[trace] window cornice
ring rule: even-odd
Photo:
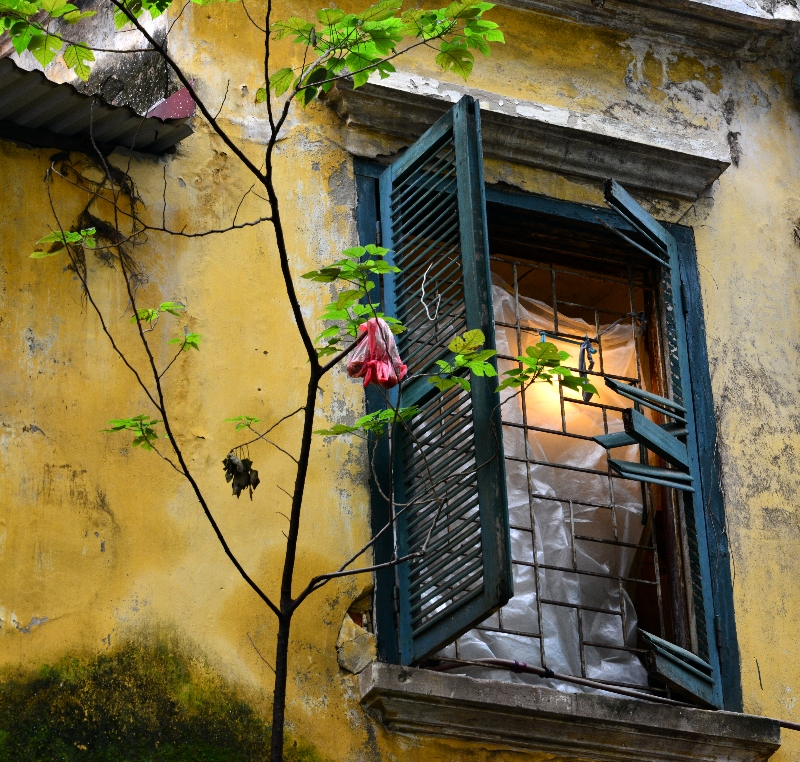
[[[362,128],[400,139],[405,144],[413,142],[463,95],[468,94],[480,101],[484,156],[593,181],[600,181],[612,176],[624,185],[653,194],[695,200],[730,164],[730,150],[725,136],[712,133],[695,137],[667,133],[652,127],[635,126],[600,114],[588,114],[508,97],[399,72],[380,82],[371,82],[355,90],[347,80],[339,81],[325,100],[349,126]],[[375,146],[354,140],[348,147],[355,155],[375,155]]]
[[[776,40],[796,30],[800,21],[800,10],[792,4],[778,0],[771,12],[761,7],[762,3],[739,0],[607,0],[596,2],[589,0],[501,0],[500,5],[531,10],[570,19],[580,23],[625,31],[638,37],[647,37],[743,60],[754,60],[768,52]]]

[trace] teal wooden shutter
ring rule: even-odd
[[[610,381],[606,381],[614,390],[638,404],[658,410],[670,418],[672,422],[658,427],[632,408],[623,414],[625,432],[596,438],[599,443],[608,449],[636,442],[665,459],[672,468],[657,468],[649,465],[628,463],[609,458],[610,467],[625,478],[669,486],[681,491],[687,528],[690,563],[690,591],[695,615],[698,653],[694,654],[644,632],[639,633],[651,649],[646,663],[653,676],[679,691],[695,697],[708,706],[723,707],[723,701],[717,638],[708,636],[716,632],[705,511],[704,486],[701,480],[699,455],[692,390],[692,377],[687,342],[678,245],[671,233],[648,213],[614,180],[608,180],[605,189],[606,200],[639,235],[639,241],[628,240],[637,248],[662,265],[666,333],[671,391],[670,400]]]
[[[402,389],[400,404],[420,407],[408,430],[399,432],[394,446],[393,493],[397,504],[396,543],[400,557],[427,549],[424,555],[398,565],[396,598],[400,663],[415,664],[436,652],[506,603],[512,595],[510,546],[497,378],[473,378],[469,394],[457,387],[440,394],[424,376],[409,381]],[[399,350],[411,376],[432,372],[436,360],[448,356],[447,343],[466,330],[480,328],[486,336],[486,346],[494,349],[494,326],[491,297],[478,103],[467,95],[384,172],[380,179],[380,210],[383,245],[392,250],[391,260],[402,272],[385,280],[385,312],[400,319],[408,330],[399,337]]]

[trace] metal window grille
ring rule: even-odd
[[[571,611],[580,659],[579,677],[593,678],[587,671],[587,653],[592,649],[601,654],[616,651],[645,654],[628,634],[628,598],[635,602],[640,624],[668,639],[681,643],[686,625],[680,590],[678,501],[672,490],[640,484],[643,529],[638,542],[625,542],[618,529],[620,479],[609,470],[579,468],[567,462],[537,459],[527,445],[529,431],[541,436],[590,440],[593,434],[609,433],[609,421],[620,417],[623,408],[603,401],[603,394],[588,401],[558,388],[561,426],[542,427],[529,410],[523,394],[521,422],[503,413],[503,439],[521,434],[526,443],[523,459],[506,453],[506,461],[525,462],[531,520],[522,524],[511,523],[511,534],[524,539],[524,550],[513,553],[514,566],[527,566],[534,572],[536,605],[527,622],[521,623],[518,610],[511,615],[506,606],[475,628],[485,632],[502,633],[537,647],[543,668],[548,666],[548,653],[542,633],[547,619]],[[586,337],[560,331],[559,314],[579,315],[595,326],[596,367],[588,375],[600,391],[605,376],[658,393],[664,391],[667,381],[662,362],[662,322],[655,318],[659,299],[652,271],[627,263],[627,272],[610,274],[608,267],[597,273],[503,256],[491,256],[492,270],[503,278],[513,292],[516,315],[515,322],[496,321],[498,331],[513,331],[517,345],[497,359],[510,361],[541,336],[520,320],[520,292],[534,273],[538,283],[536,298],[552,307],[551,340],[558,345],[562,340],[580,342]],[[568,506],[568,526],[571,564],[549,564],[541,561],[536,514],[550,500]],[[554,579],[576,584],[589,577],[602,577],[618,587],[617,605],[599,607],[547,595],[547,591],[559,588]],[[618,321],[629,328],[635,352],[635,375],[620,375],[604,360],[602,326]],[[543,471],[554,475],[581,472],[605,481],[606,500],[586,501],[566,486],[569,480],[553,479],[561,491],[556,495],[539,492],[530,472],[536,467],[539,480]],[[635,556],[627,573],[623,563],[611,564],[608,573],[582,568],[576,550],[582,546],[591,555],[593,547],[607,554]],[[603,431],[581,433],[569,429],[570,406],[588,406],[602,411]],[[573,295],[581,293],[580,282],[590,290],[611,289],[628,297],[623,309],[606,308]],[[618,624],[619,637],[601,642],[591,640],[587,620],[599,617],[613,618]],[[647,313],[648,337],[637,336],[637,321],[630,314]],[[592,531],[592,523],[585,520],[586,513],[606,516],[601,531]],[[560,345],[572,355],[567,364],[577,373],[577,345]],[[609,684],[640,687],[647,683],[607,680]],[[455,644],[456,658],[462,658],[460,638]],[[580,511],[585,519],[579,523],[575,518]],[[542,285],[549,280],[546,298]]]

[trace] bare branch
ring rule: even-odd
[[[214,118],[217,119],[225,105],[229,89],[230,81],[229,79],[226,84],[226,88],[224,96],[219,108]]]
[[[182,6],[181,10],[176,17],[172,22],[169,27],[166,36],[167,40],[171,32],[174,26],[177,22],[182,16],[187,7],[191,4],[191,0]]]
[[[179,469],[171,459],[159,451],[154,444],[150,441],[150,446],[154,452],[155,452],[173,468],[180,475],[185,477],[187,475],[180,469]]]
[[[271,669],[273,673],[275,673],[275,669],[263,656],[255,644],[249,633],[246,634],[251,644],[258,655],[265,664]]]
[[[236,230],[256,226],[265,222],[272,222],[272,216],[266,216],[250,221],[231,225],[225,228],[211,229],[203,231],[187,233],[183,229],[178,231],[165,228],[142,224],[141,230],[148,231],[159,232],[178,237],[195,238],[227,233]]]
[[[104,333],[109,340],[113,349],[134,376],[137,382],[156,409],[161,410],[153,395],[144,383],[137,370],[133,367],[117,344],[106,323],[103,314],[93,297],[87,280],[73,254],[70,246],[66,245],[66,249],[74,271],[79,279],[88,300],[97,315]],[[64,230],[56,212],[50,188],[50,183],[46,182],[49,204],[55,220],[63,237]],[[46,181],[49,181],[50,169],[45,176]]]
[[[165,368],[158,376],[159,379],[163,377],[178,358],[184,350],[184,344],[182,344],[176,354],[173,358]]]
[[[267,30],[259,25],[251,16],[248,10],[244,1],[243,0],[241,4],[244,11],[248,19],[254,27],[263,33],[268,34]]]
[[[344,350],[338,354],[321,368],[320,375],[323,375],[334,367],[357,347],[366,337],[367,333],[365,332]]]
[[[254,429],[250,426],[247,428],[257,435],[256,439],[251,441],[255,441],[262,440],[270,444],[283,453],[297,464],[299,462],[298,459],[286,450],[271,440],[266,437],[266,435],[261,434]]]
[[[293,611],[312,593],[319,589],[333,579],[367,573],[396,566],[413,558],[422,557],[425,553],[418,551],[401,557],[396,557],[387,562],[366,567],[356,569],[340,571],[317,576],[311,579],[307,586],[294,600],[292,606]]]

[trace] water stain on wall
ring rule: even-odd
[[[253,706],[201,659],[177,635],[142,633],[113,650],[88,658],[66,658],[33,671],[4,674],[0,687],[0,762],[23,760],[88,760],[92,762],[145,762],[254,762],[269,758],[270,726]],[[322,758],[310,744],[289,737],[285,753],[286,762],[322,762]]]

